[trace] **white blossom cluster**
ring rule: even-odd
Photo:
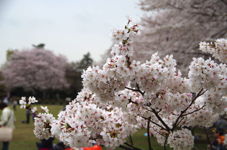
[[[51,130],[54,136],[58,137],[60,140],[73,147],[82,147],[91,146],[95,139],[97,144],[103,145],[114,148],[121,144],[123,144],[125,140],[131,133],[135,132],[137,126],[129,123],[127,115],[123,112],[121,108],[115,107],[116,108],[108,107],[102,108],[98,106],[92,102],[94,95],[90,92],[85,89],[79,93],[78,97],[68,105],[66,107],[65,111],[63,111],[58,115],[58,119],[54,121],[53,126]]]
[[[225,64],[219,64],[215,63],[212,59],[205,60],[202,58],[195,58],[197,59],[193,59],[193,61],[189,67],[190,68],[189,75],[189,83],[193,92],[197,91],[202,88],[206,89],[208,91],[203,95],[203,99],[207,100],[205,102],[207,106],[209,106],[213,112],[219,112],[223,110],[226,107],[227,101],[225,101],[221,98],[227,94],[227,65]]]
[[[224,108],[227,106],[222,97],[227,94],[227,68],[226,64],[218,64],[210,59],[195,58],[189,68],[189,73],[187,77],[183,77],[180,72],[176,67],[176,62],[171,55],[167,56],[162,59],[156,54],[152,55],[151,59],[143,63],[131,59],[131,47],[130,43],[131,39],[137,31],[137,25],[126,24],[125,29],[114,34],[115,44],[112,50],[112,57],[107,59],[106,63],[101,67],[89,67],[82,75],[84,87],[75,100],[69,103],[64,111],[61,111],[55,120],[46,112],[36,119],[35,127],[36,135],[40,138],[45,138],[49,136],[54,136],[58,138],[66,144],[72,147],[84,147],[92,145],[94,142],[105,147],[114,148],[125,143],[127,138],[141,128],[147,128],[150,134],[154,135],[159,143],[164,146],[167,144],[175,150],[191,150],[194,143],[192,133],[184,127],[200,126],[207,127],[217,120],[220,114],[224,112]],[[41,134],[41,127],[45,132]],[[51,129],[46,125],[51,125]],[[42,118],[46,115],[46,119]],[[207,116],[211,116],[208,120]]]
[[[47,106],[40,106],[40,107],[45,113],[49,113],[49,110]]]
[[[34,129],[34,133],[37,138],[42,139],[47,139],[52,136],[51,131],[52,122],[53,122],[55,118],[54,118],[52,114],[44,113],[40,113],[33,119],[35,119],[34,124],[35,128]]]
[[[26,97],[22,97],[21,100],[19,100],[20,107],[25,109],[26,107],[34,103],[37,103],[38,101],[38,99],[37,101],[35,97],[29,97],[27,100]]]
[[[191,150],[193,148],[194,142],[194,138],[190,130],[186,129],[180,129],[182,130],[178,130],[174,132],[169,135],[168,142],[171,148],[173,148],[175,150]]]
[[[226,69],[226,64],[218,64],[216,63],[212,60],[211,59],[205,60],[202,58],[194,58],[190,66],[189,65],[190,70],[189,73],[189,77],[191,85],[191,89],[192,87],[194,91],[198,90],[202,88],[208,89],[215,88],[221,88],[223,92],[226,91],[227,84],[226,81],[227,74]]]
[[[213,42],[200,42],[200,50],[204,52],[212,54],[214,58],[215,58],[225,63],[227,63],[227,39],[218,39]]]
[[[131,46],[133,39],[138,31],[138,26],[137,24],[131,25],[131,20],[129,19],[127,24],[123,30],[118,30],[113,33],[113,42],[114,44],[112,48],[111,53],[113,55],[126,55],[131,56],[132,54],[132,46]]]
[[[37,115],[34,119],[34,127],[35,125],[34,132],[35,136],[40,139],[49,139],[47,138],[52,137],[51,129],[52,125],[52,123],[55,119],[53,115],[49,113],[49,108],[48,110],[47,106],[41,106],[42,113],[38,113],[38,111],[37,107],[31,107],[31,105],[38,102],[38,100],[33,96],[34,97],[29,97],[27,100],[26,97],[22,97],[20,101],[19,102],[21,108],[23,109],[27,109],[27,107],[31,108],[32,113],[38,114]]]

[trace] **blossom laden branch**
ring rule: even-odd
[[[187,150],[191,150],[194,144],[194,138],[192,132],[182,127],[197,126],[209,127],[213,123],[224,110],[227,105],[226,101],[222,100],[222,97],[227,94],[227,68],[226,64],[218,64],[209,59],[205,60],[202,58],[194,58],[189,68],[189,74],[185,78],[176,67],[176,61],[171,54],[161,59],[157,53],[152,55],[149,61],[143,62],[136,61],[132,59],[132,50],[131,43],[133,38],[137,32],[137,25],[132,25],[130,20],[125,28],[114,33],[114,45],[112,48],[112,57],[107,59],[106,63],[102,66],[89,67],[82,75],[84,88],[78,94],[76,98],[66,106],[65,110],[60,112],[56,119],[43,107],[44,112],[39,115],[36,119],[35,126],[35,135],[39,138],[45,138],[53,136],[57,138],[66,144],[78,148],[90,146],[94,143],[113,149],[119,146],[123,149],[130,150],[140,150],[132,144],[127,143],[127,138],[132,135],[140,129],[146,128],[148,135],[147,140],[149,149],[153,150],[150,140],[150,132],[155,137],[158,143],[162,145],[165,150],[168,145],[175,150],[182,149]],[[211,116],[208,120],[206,116]],[[43,134],[42,129],[46,131]],[[24,101],[20,104],[24,105]],[[193,95],[192,93],[198,93]]]

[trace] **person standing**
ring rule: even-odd
[[[3,104],[4,103],[8,105],[9,103],[9,97],[7,96],[5,96],[3,100]]]
[[[1,127],[8,127],[13,129],[15,128],[14,121],[15,123],[15,118],[13,110],[11,110],[9,106],[7,106],[9,105],[3,102],[0,103],[0,108],[2,111],[1,119],[0,124]],[[9,150],[9,141],[5,141],[4,143],[3,141],[2,150]]]
[[[23,120],[22,123],[26,123],[29,124],[30,122],[30,118],[32,113],[31,110],[31,105],[27,105],[29,106],[26,106],[26,113],[25,111],[26,120]]]
[[[12,106],[13,104],[13,110],[16,111],[16,108],[18,104],[17,100],[15,100],[17,99],[13,100]]]

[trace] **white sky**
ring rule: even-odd
[[[93,59],[97,61],[100,60],[101,56],[111,45],[111,35],[113,30],[122,27],[127,21],[127,17],[131,17],[134,21],[139,19],[142,14],[137,4],[139,0],[0,0],[0,64],[5,63],[6,49],[18,49],[31,48],[32,43],[33,44],[45,43],[47,49],[53,50],[57,54],[63,54],[71,61],[75,61],[80,60],[85,53],[89,51]]]

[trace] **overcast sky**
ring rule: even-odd
[[[89,51],[94,59],[97,61],[101,58],[100,56],[111,46],[111,35],[113,30],[123,26],[127,21],[127,16],[134,20],[138,20],[142,14],[138,5],[138,0],[0,0],[0,64],[5,63],[5,54],[7,49],[20,49],[31,48],[32,43],[33,44],[45,43],[47,49],[52,50],[57,54],[63,54],[71,61],[80,60],[85,53]]]

